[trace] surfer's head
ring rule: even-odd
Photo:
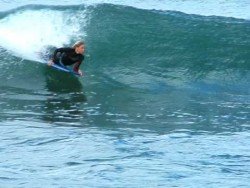
[[[83,54],[85,49],[84,42],[83,41],[79,41],[77,42],[73,45],[73,49],[74,48],[76,53],[79,54]]]

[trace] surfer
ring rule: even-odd
[[[80,69],[79,70],[81,64],[84,59],[84,52],[85,48],[84,43],[83,41],[79,41],[75,43],[72,48],[70,47],[57,48],[54,52],[52,58],[48,63],[49,66],[53,65],[54,63],[58,65],[63,65],[65,66],[74,65],[73,70],[82,76],[83,74]]]

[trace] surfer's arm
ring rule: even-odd
[[[73,69],[75,72],[79,72],[79,69],[82,62],[78,61],[80,62],[76,62],[74,65]]]
[[[81,70],[79,69],[82,62],[80,61],[76,63],[75,62],[73,69],[73,71],[79,74],[81,75],[79,76],[83,76],[83,74]]]
[[[52,59],[53,61],[58,58],[57,55],[58,53],[62,53],[69,52],[73,49],[70,48],[57,48],[54,52]]]
[[[80,72],[79,71],[81,72],[79,69],[82,62],[83,62],[84,58],[84,56],[80,56],[78,61],[74,64],[73,70],[76,72]]]

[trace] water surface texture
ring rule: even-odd
[[[0,0],[0,156],[0,187],[190,187],[249,187],[250,181],[250,47],[250,2],[245,0],[236,1],[232,0],[206,1],[201,0],[125,1],[61,1],[57,3],[51,0],[35,1],[8,1]],[[82,78],[77,78],[71,75],[51,69],[44,65],[37,54],[52,46],[60,47],[69,45],[82,38],[86,44],[86,57],[82,69],[86,75]]]

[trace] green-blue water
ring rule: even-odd
[[[221,0],[221,4],[229,9],[213,14],[218,9],[212,7],[201,15],[182,1],[185,12],[178,11],[178,1],[171,1],[173,10],[161,9],[148,9],[146,4],[153,1],[135,4],[123,0],[120,5],[116,3],[87,5],[77,1],[58,5],[51,1],[12,3],[0,0],[0,129],[0,187],[248,187],[250,182],[250,88],[250,30],[249,13],[244,11],[250,4],[242,0],[236,5]],[[67,46],[82,38],[86,44],[86,55],[84,63],[81,68],[86,76],[79,78],[48,68],[37,56],[37,52],[42,52],[49,46]],[[210,5],[200,1],[201,8]],[[163,5],[162,1],[154,1],[159,6]],[[194,6],[194,1],[188,1]]]

